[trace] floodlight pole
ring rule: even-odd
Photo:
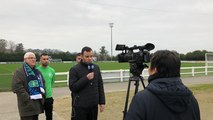
[[[113,49],[112,51],[113,48],[112,43],[113,45],[112,40],[112,32],[113,24],[115,23],[109,23],[111,30],[111,62],[112,60],[113,55],[112,57],[113,52],[112,54]]]

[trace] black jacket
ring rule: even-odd
[[[70,69],[69,74],[69,87],[72,93],[71,92],[72,100],[72,104],[73,106],[77,106],[85,108],[89,107],[93,107],[99,104],[105,104],[105,95],[104,90],[102,77],[100,71],[99,66],[98,66],[94,64],[94,78],[91,80],[87,80],[89,79],[85,76],[90,72],[92,71],[88,70],[88,65],[85,63],[81,62]]]
[[[126,120],[200,120],[200,113],[198,104],[191,91],[185,86],[183,84],[180,78],[179,77],[175,78],[159,78],[150,80],[150,82],[148,86],[143,91],[139,92],[134,96],[128,112],[126,118]]]

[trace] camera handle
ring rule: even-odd
[[[126,95],[126,99],[123,113],[123,120],[125,120],[126,115],[127,113],[127,109],[128,105],[129,95],[131,84],[132,80],[133,81],[136,83],[134,84],[135,86],[134,96],[138,91],[139,83],[140,80],[143,86],[144,89],[145,87],[145,85],[143,81],[145,79],[143,77],[139,75],[140,76],[133,76],[129,78],[128,87]]]

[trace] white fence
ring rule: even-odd
[[[101,71],[103,80],[105,82],[119,82],[119,81],[121,82],[126,81],[128,80],[130,75],[129,70],[125,70],[121,69],[119,70],[105,70]],[[205,66],[201,67],[182,67],[181,70],[181,75],[186,75],[195,76],[197,74],[203,74],[208,75],[209,73],[213,73],[213,66]],[[62,75],[66,75],[66,80],[58,80],[54,82],[57,83],[66,82],[68,86],[69,76],[69,72],[59,72],[55,74],[57,75],[56,76]],[[142,73],[142,75],[146,80],[149,75],[148,74],[148,73],[147,69],[144,69]]]

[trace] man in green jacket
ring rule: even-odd
[[[52,90],[54,82],[55,75],[55,71],[52,67],[48,66],[49,62],[49,58],[48,54],[44,53],[40,55],[40,61],[41,65],[38,68],[39,70],[42,74],[44,78],[45,82],[46,98],[45,97],[44,109],[46,117],[46,120],[52,120],[53,103],[54,100],[52,96]]]
[[[12,81],[12,91],[17,94],[18,109],[19,111],[20,119],[23,120],[38,120],[38,115],[41,113],[43,113],[43,105],[44,101],[43,97],[45,93],[44,89],[43,78],[41,74],[35,66],[36,61],[36,57],[34,53],[30,52],[27,52],[24,56],[24,62],[21,68],[17,69],[15,73],[14,74]]]

